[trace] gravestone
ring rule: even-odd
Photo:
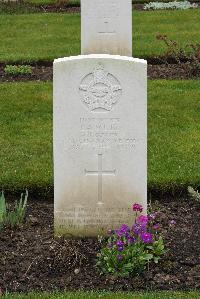
[[[147,68],[146,61],[130,57],[132,52],[132,13],[131,0],[82,0],[82,54],[91,54],[73,57],[56,59],[54,63],[54,148],[54,222],[56,235],[75,236],[95,236],[105,234],[108,229],[116,228],[123,223],[131,225],[133,221],[132,203],[138,202],[143,205],[145,212],[147,203],[147,91]],[[126,55],[127,56],[109,55],[105,53]]]
[[[109,228],[115,228],[124,223],[131,225],[133,219],[132,204],[138,202],[146,208],[147,180],[147,152],[146,145],[147,137],[146,90],[147,68],[146,61],[129,57],[101,54],[93,54],[74,57],[55,59],[54,64],[54,178],[55,200],[55,234],[70,236],[95,236],[106,233]]]
[[[81,0],[81,54],[110,54],[128,56],[132,56],[132,0]]]

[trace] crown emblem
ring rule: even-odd
[[[104,69],[103,65],[99,64],[95,68],[92,73],[85,76],[81,82],[79,89],[81,94],[81,98],[84,104],[88,107],[90,111],[110,111],[115,103],[116,104],[119,99],[121,95],[122,89],[120,84],[118,80],[111,74]]]

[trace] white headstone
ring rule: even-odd
[[[132,58],[108,55],[103,54],[61,58],[54,61],[54,178],[55,200],[55,234],[73,236],[96,236],[104,233],[110,228],[115,228],[124,223],[131,224],[133,220],[132,204],[139,201],[146,209],[147,183],[147,90],[146,84],[147,74],[146,61]]]
[[[81,54],[110,54],[117,55],[132,56],[132,0],[81,0]]]

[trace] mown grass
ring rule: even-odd
[[[160,80],[149,82],[149,88],[148,113],[149,117],[148,124],[148,187],[164,191],[173,190],[177,188],[185,188],[189,185],[195,186],[200,183],[200,139],[199,135],[200,129],[200,106],[199,101],[200,95],[199,80],[193,81],[171,81]],[[52,188],[53,183],[52,138],[52,83],[36,82],[29,82],[27,83],[10,83],[0,84],[0,141],[1,145],[0,158],[1,163],[0,188],[12,190],[21,190],[26,187],[32,190]]]
[[[13,62],[20,61],[28,62],[42,60],[51,60],[60,57],[80,54],[80,14],[40,14],[8,15],[1,15],[0,20],[0,35],[2,36],[0,50],[0,61]],[[144,12],[134,11],[133,16],[133,53],[135,57],[150,57],[164,54],[165,48],[164,44],[155,38],[158,33],[167,35],[171,39],[175,40],[183,46],[189,43],[196,43],[200,42],[199,27],[199,10],[189,10],[185,11],[168,11]]]
[[[6,83],[0,85],[0,124],[1,128],[0,137],[1,149],[0,153],[1,171],[0,186],[12,190],[27,187],[37,188],[44,187],[53,186],[52,171],[52,85],[49,83],[31,83],[25,83],[10,84]]]
[[[161,292],[139,293],[123,293],[101,292],[76,292],[51,294],[47,293],[42,293],[44,294],[38,293],[34,293],[25,295],[21,294],[16,294],[4,296],[0,297],[3,299],[39,299],[37,298],[46,299],[96,299],[100,298],[105,299],[156,299],[198,299],[200,295],[200,293],[198,292],[169,292],[165,291],[167,292]]]
[[[176,186],[199,185],[200,183],[200,156],[200,95],[200,81],[174,81],[156,80],[149,82],[148,98],[149,98],[148,110],[149,114],[148,129],[148,183],[151,188],[165,189],[176,189]]]

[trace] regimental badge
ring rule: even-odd
[[[117,103],[122,93],[122,89],[120,83],[115,76],[108,72],[104,68],[102,64],[98,64],[92,73],[90,73],[83,78],[79,87],[81,98],[84,104],[88,107],[90,111],[96,112],[102,112],[111,111],[112,107]]]

